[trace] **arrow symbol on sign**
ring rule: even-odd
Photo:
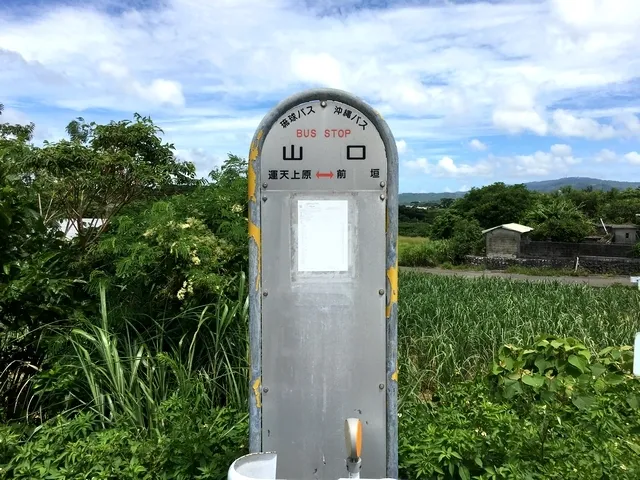
[[[325,173],[318,171],[316,174],[317,179],[322,178],[333,178],[334,175],[332,171]]]

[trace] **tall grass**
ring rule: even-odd
[[[426,238],[414,237],[400,237],[399,242],[398,262],[401,266],[418,267],[433,267],[452,260],[452,254],[449,240],[431,240]]]
[[[568,285],[551,282],[536,283],[498,279],[472,279],[438,276],[412,272],[400,272],[399,321],[399,350],[402,398],[414,395],[428,395],[449,383],[471,378],[486,371],[499,347],[506,343],[526,344],[541,334],[577,337],[594,351],[609,345],[629,344],[640,326],[640,294],[635,290],[622,287],[596,288],[583,285]]]
[[[249,371],[248,358],[248,299],[245,293],[246,278],[241,274],[238,298],[234,301],[222,300],[216,304],[190,309],[173,318],[154,320],[143,329],[135,322],[128,320],[123,329],[115,329],[110,320],[105,287],[100,288],[100,317],[97,322],[92,319],[80,319],[78,325],[65,335],[73,353],[66,356],[66,360],[79,374],[74,394],[76,408],[90,409],[98,415],[103,424],[123,423],[146,429],[158,428],[157,413],[159,406],[174,394],[212,408],[225,405],[243,408],[248,398]],[[176,331],[185,332],[178,337],[174,336]]]

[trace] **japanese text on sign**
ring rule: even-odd
[[[299,109],[295,112],[288,113],[285,117],[280,120],[280,125],[284,128],[288,127],[292,123],[302,118],[315,113],[314,106],[310,105]]]
[[[355,124],[365,130],[368,125],[368,122],[358,114],[354,113],[350,109],[339,106],[335,106],[334,111],[334,115],[341,115],[349,119],[354,121]]]
[[[279,180],[284,179],[289,180],[312,179],[312,170],[293,170],[285,169],[279,170],[273,169],[268,171],[268,180]],[[317,178],[333,178],[334,176],[338,179],[347,179],[347,173],[346,169],[337,169],[334,175],[333,170],[327,171],[316,171],[315,176]]]

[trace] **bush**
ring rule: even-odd
[[[247,453],[248,423],[246,414],[229,409],[212,410],[201,408],[190,399],[173,398],[162,405],[161,428],[147,433],[124,427],[101,429],[99,419],[90,413],[82,413],[69,420],[64,417],[59,417],[36,432],[23,431],[9,427],[0,428],[0,479],[28,479],[41,478],[66,480],[103,479],[123,480],[132,479],[225,479],[230,463],[239,456]]]
[[[461,263],[466,255],[477,253],[482,250],[483,244],[482,230],[478,222],[474,219],[460,219],[455,223],[453,235],[450,242],[451,248],[451,256],[454,263]]]
[[[430,237],[434,239],[449,239],[453,237],[457,227],[457,223],[458,223],[465,218],[463,216],[450,209],[446,209],[439,212],[436,216],[431,226]]]
[[[417,479],[447,478],[599,479],[603,478],[636,479],[640,474],[640,447],[636,434],[640,427],[640,382],[629,374],[631,358],[630,347],[609,347],[592,356],[583,344],[575,340],[542,336],[533,345],[521,347],[509,345],[503,347],[488,377],[456,385],[427,402],[410,404],[402,411],[400,446],[401,477]]]
[[[423,242],[409,243],[400,242],[399,247],[399,265],[413,267],[434,267],[442,263],[450,260],[450,243],[444,240],[433,241],[425,238]]]
[[[94,412],[104,426],[125,425],[151,430],[158,427],[157,413],[160,404],[172,395],[187,397],[197,394],[197,402],[206,403],[210,409],[220,406],[244,406],[248,395],[249,370],[248,356],[248,299],[245,293],[246,278],[241,273],[238,298],[185,311],[175,318],[152,320],[150,325],[138,326],[126,319],[123,326],[115,322],[108,311],[105,288],[100,289],[101,302],[99,319],[78,317],[76,328],[56,332],[58,339],[68,347],[53,357],[47,369],[34,378],[34,407],[45,407],[47,413],[78,408]]]
[[[398,226],[398,233],[400,236],[411,237],[428,237],[429,235],[430,227],[428,223],[422,222],[400,222]]]
[[[523,223],[534,228],[531,234],[533,239],[563,242],[580,242],[593,231],[593,225],[580,209],[568,199],[560,197],[543,197],[537,204],[524,215]]]

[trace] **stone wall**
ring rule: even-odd
[[[520,246],[520,256],[524,258],[548,258],[550,257],[571,258],[574,262],[576,257],[609,257],[622,258],[631,256],[633,245],[608,244],[592,243],[573,243],[557,242],[535,241],[523,241]]]
[[[489,270],[504,270],[511,266],[517,266],[539,268],[566,269],[573,269],[575,266],[575,258],[503,258],[495,258],[472,256],[466,256],[465,260],[467,264],[478,266],[483,266]],[[579,267],[584,271],[594,274],[603,274],[636,275],[640,274],[640,259],[636,259],[608,257],[600,257],[586,256],[579,258]]]

